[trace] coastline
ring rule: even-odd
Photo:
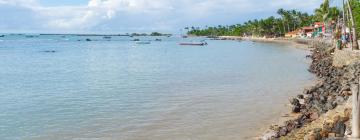
[[[355,76],[359,75],[360,65],[356,60],[360,60],[359,56],[350,51],[335,50],[331,43],[317,40],[303,40],[295,39],[273,38],[250,38],[226,36],[220,36],[220,40],[245,40],[257,42],[289,44],[295,48],[311,50],[311,56],[312,61],[308,71],[316,75],[316,79],[311,87],[305,87],[303,92],[299,91],[298,97],[289,97],[291,104],[281,117],[274,118],[274,122],[270,127],[266,123],[263,127],[269,127],[264,131],[262,128],[263,133],[255,139],[268,140],[276,139],[285,140],[292,139],[296,140],[300,139],[309,140],[325,139],[330,138],[340,139],[348,137],[351,135],[351,97],[350,84],[355,82]],[[348,60],[343,60],[345,56]]]
[[[269,38],[253,37],[249,37],[231,36],[219,36],[218,39],[221,40],[243,40],[256,42],[267,43],[271,43],[286,44],[291,45],[289,46],[301,49],[311,50],[311,48],[310,44],[312,40],[302,39],[284,38]]]
[[[303,93],[291,99],[292,109],[293,114],[297,114],[297,117],[284,121],[282,125],[273,127],[260,138],[264,140],[273,139],[299,139],[312,140],[332,138],[342,139],[351,136],[351,126],[350,122],[351,118],[351,94],[350,85],[356,82],[357,77],[359,76],[360,64],[356,60],[360,60],[356,53],[358,52],[343,50],[335,50],[331,43],[318,42],[315,40],[310,44],[314,49],[311,54],[312,62],[310,66],[309,71],[316,75],[319,80],[320,81],[312,86],[312,87],[304,89]],[[347,56],[356,57],[344,61],[342,58]],[[340,66],[335,65],[344,64]]]
[[[286,103],[282,109],[281,110],[279,115],[267,122],[270,122],[263,125],[257,133],[259,134],[258,137],[254,137],[253,139],[259,139],[263,140],[272,139],[272,137],[277,133],[273,131],[278,127],[283,126],[285,122],[296,119],[300,116],[300,114],[294,113],[291,112],[292,106],[290,103]],[[313,49],[311,45],[313,40],[298,39],[276,38],[269,38],[249,37],[227,36],[219,36],[218,40],[242,40],[255,42],[264,43],[273,43],[285,45],[298,49],[306,50],[310,55]],[[314,85],[318,84],[321,81],[317,77],[311,82],[307,84],[302,88],[309,88]],[[303,92],[301,91],[297,91],[299,92],[294,94],[296,95]],[[290,96],[289,95],[289,100],[294,97]],[[310,68],[310,63],[309,66]]]

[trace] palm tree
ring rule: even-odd
[[[355,50],[359,50],[359,48],[357,40],[357,34],[356,30],[355,26],[356,27],[353,14],[351,6],[349,0],[347,0],[348,9],[351,23],[352,33],[353,33],[352,37],[353,43],[352,48]]]
[[[282,17],[283,27],[283,32],[284,34],[286,30],[285,23],[285,10],[281,8],[282,9],[280,9],[276,12]]]

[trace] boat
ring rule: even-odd
[[[162,39],[155,39],[155,41],[162,41]]]
[[[104,36],[103,39],[111,39],[113,37],[109,36]]]
[[[136,42],[136,44],[151,44],[151,42],[149,41],[140,41]]]
[[[5,37],[5,35],[0,35],[0,37]]]
[[[27,35],[24,37],[29,38],[34,38],[36,36],[32,35]]]
[[[204,41],[200,42],[191,42],[179,43],[179,45],[186,46],[203,46],[208,45],[208,43]]]

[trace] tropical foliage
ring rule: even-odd
[[[350,0],[351,5],[354,18],[356,27],[358,32],[358,36],[360,35],[359,30],[360,32],[360,0]]]
[[[242,24],[238,24],[229,26],[221,26],[201,28],[197,27],[190,27],[192,28],[185,27],[189,30],[188,34],[200,36],[224,36],[222,35],[241,36],[245,35],[249,36],[253,35],[254,36],[260,36],[273,37],[284,36],[285,33],[298,29],[305,26],[309,26],[313,23],[317,21],[321,22],[326,21],[336,20],[339,16],[340,12],[337,7],[329,7],[329,0],[324,0],[324,2],[319,8],[315,10],[315,14],[313,15],[299,11],[295,10],[288,10],[280,9],[277,11],[278,17],[272,16],[264,19],[256,20],[258,19],[248,21]],[[352,0],[358,2],[360,0]],[[359,16],[360,19],[360,14],[356,14]]]

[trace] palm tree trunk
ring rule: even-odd
[[[352,37],[353,44],[352,47],[354,50],[359,50],[359,48],[357,40],[357,35],[355,34],[357,34],[355,26],[355,23],[351,7],[349,0],[347,0],[348,8],[351,22],[352,34],[353,34]]]

